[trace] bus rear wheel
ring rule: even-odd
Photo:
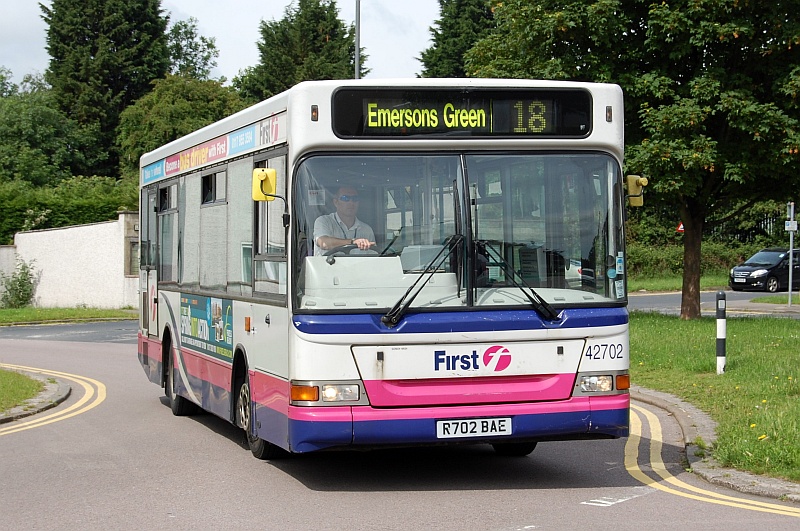
[[[237,395],[236,412],[236,425],[244,430],[247,438],[249,448],[252,454],[257,458],[263,460],[268,460],[280,457],[285,453],[282,449],[258,437],[252,433],[252,403],[249,382],[246,375],[244,379],[240,384]]]
[[[173,415],[178,416],[189,416],[195,414],[198,410],[198,406],[189,400],[175,393],[175,370],[171,344],[167,345],[169,355],[167,358],[168,367],[167,372],[167,380],[165,383],[165,393],[168,399]]]
[[[507,457],[523,457],[528,455],[536,448],[537,444],[536,442],[525,442],[521,443],[496,443],[492,445],[497,455]]]

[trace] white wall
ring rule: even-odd
[[[7,275],[10,275],[14,272],[16,263],[16,248],[12,245],[0,245],[0,273]],[[3,289],[0,285],[0,292],[1,294]]]
[[[32,265],[40,276],[35,296],[35,305],[41,307],[75,307],[84,305],[89,307],[104,308],[136,307],[138,303],[138,274],[125,275],[130,253],[130,241],[138,239],[138,218],[136,213],[121,212],[118,220],[108,222],[53,229],[16,233],[15,238],[16,255]],[[0,249],[0,271],[5,271],[4,254]]]

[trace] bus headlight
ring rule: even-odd
[[[322,386],[322,402],[358,401],[360,397],[360,389],[358,384],[327,384]]]
[[[311,407],[324,406],[334,407],[343,406],[353,406],[370,405],[362,383],[358,381],[348,380],[328,381],[310,380],[296,380],[291,382],[291,398],[290,405],[295,406]]]
[[[613,390],[613,381],[614,379],[612,375],[587,375],[581,377],[580,386],[581,391],[586,392],[607,392]]]

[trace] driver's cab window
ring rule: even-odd
[[[272,201],[256,202],[256,233],[255,240],[256,246],[252,271],[255,292],[269,295],[282,296],[287,295],[287,278],[286,229],[284,225],[284,214],[286,206],[282,199],[277,198]],[[286,197],[286,154],[278,154],[266,159],[255,162],[254,167],[259,168],[275,168],[277,175],[277,194]],[[285,296],[280,298],[285,301]]]
[[[447,295],[458,301],[455,272],[456,252],[450,248],[455,232],[455,187],[460,175],[459,159],[455,156],[425,155],[318,155],[304,160],[297,168],[293,201],[296,241],[294,266],[297,276],[298,307],[309,309],[385,308],[393,306],[415,280],[427,270],[438,276],[428,282],[427,291],[447,286]],[[427,301],[445,299],[431,295]]]

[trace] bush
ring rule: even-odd
[[[7,308],[21,308],[32,304],[38,280],[38,276],[32,262],[27,264],[24,260],[18,259],[14,273],[7,275],[0,273],[0,284],[4,290],[0,299],[0,307]]]
[[[627,247],[627,267],[630,275],[644,278],[671,275],[683,275],[683,246],[673,244],[661,246],[644,245],[636,243],[629,243]],[[725,243],[713,241],[703,241],[701,255],[701,274],[725,274],[733,266],[739,264],[764,246],[758,243]]]

